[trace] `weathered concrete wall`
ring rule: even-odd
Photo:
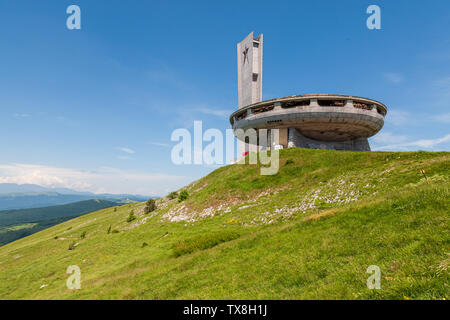
[[[240,109],[248,105],[262,101],[262,70],[263,48],[263,37],[262,33],[259,37],[255,38],[253,32],[252,32],[241,42],[237,45],[238,65],[238,104]]]
[[[288,132],[288,147],[308,148],[313,149],[322,149],[337,150],[360,151],[371,151],[370,146],[367,138],[360,138],[358,139],[340,142],[326,141],[320,141],[311,139],[304,136],[295,128],[289,128]]]
[[[279,129],[279,145],[282,145],[284,149],[288,147],[289,139],[289,135],[288,137],[289,131],[289,129],[287,128],[281,128],[283,129]]]
[[[252,113],[247,110],[248,114],[244,119],[233,121],[233,129],[241,128],[245,130],[249,128],[261,129],[264,128],[270,129],[277,128],[299,128],[305,136],[315,140],[326,141],[346,141],[358,138],[367,138],[373,136],[383,127],[384,121],[384,116],[378,113],[376,108],[369,110],[365,110],[354,108],[352,103],[348,103],[345,107],[327,107],[311,105],[311,106],[286,109],[276,106],[273,110],[257,114]]]

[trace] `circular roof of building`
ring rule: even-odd
[[[233,123],[233,117],[241,113],[245,110],[257,107],[261,107],[267,105],[273,104],[279,102],[293,102],[312,99],[316,99],[337,100],[352,100],[358,102],[371,104],[375,104],[383,109],[385,115],[387,112],[387,107],[382,103],[378,101],[372,99],[361,97],[348,95],[332,94],[306,94],[302,95],[295,95],[276,98],[263,101],[252,104],[239,109],[232,113],[230,117],[230,122]]]
[[[370,137],[377,133],[383,126],[387,108],[384,104],[371,99],[347,95],[325,94],[308,94],[283,97],[264,101],[249,105],[235,111],[229,119],[234,129],[245,129],[297,128],[305,137],[325,141],[343,141]]]

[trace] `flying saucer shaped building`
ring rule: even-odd
[[[275,146],[275,141],[269,143],[270,148],[285,148],[294,147],[318,149],[350,150],[357,151],[370,151],[368,138],[373,136],[383,127],[387,109],[386,105],[371,99],[347,95],[327,94],[311,94],[291,96],[262,101],[262,70],[263,48],[263,34],[256,38],[251,32],[237,47],[238,51],[238,82],[239,108],[231,115],[230,120],[233,129],[254,130],[267,129],[269,133],[269,142],[272,129],[279,129],[279,140]]]

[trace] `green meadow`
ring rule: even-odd
[[[449,298],[450,228],[449,218],[450,154],[446,152],[431,153],[355,152],[297,149],[288,149],[280,151],[280,169],[276,176],[261,176],[259,165],[234,165],[222,167],[203,178],[183,188],[189,194],[186,200],[164,198],[156,200],[157,210],[145,214],[143,202],[100,210],[63,223],[0,247],[0,299],[440,299]],[[81,268],[82,289],[70,291],[66,285],[68,266],[77,265]],[[370,275],[365,271],[374,264],[381,269],[381,289],[369,290],[365,282]]]

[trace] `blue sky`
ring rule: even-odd
[[[96,192],[133,193],[161,195],[197,179],[211,171],[213,167],[194,165],[175,166],[171,161],[171,133],[178,128],[192,129],[194,120],[202,120],[204,129],[215,128],[223,131],[229,127],[228,116],[237,106],[236,44],[250,32],[264,33],[264,62],[263,99],[296,94],[317,93],[338,93],[368,97],[385,103],[390,108],[384,129],[370,141],[374,150],[450,150],[450,1],[360,1],[108,1],[0,0],[0,182],[33,183],[49,186],[61,186]],[[66,29],[66,9],[71,3],[81,7],[82,30]],[[381,30],[368,30],[366,8],[373,3],[381,7]]]

